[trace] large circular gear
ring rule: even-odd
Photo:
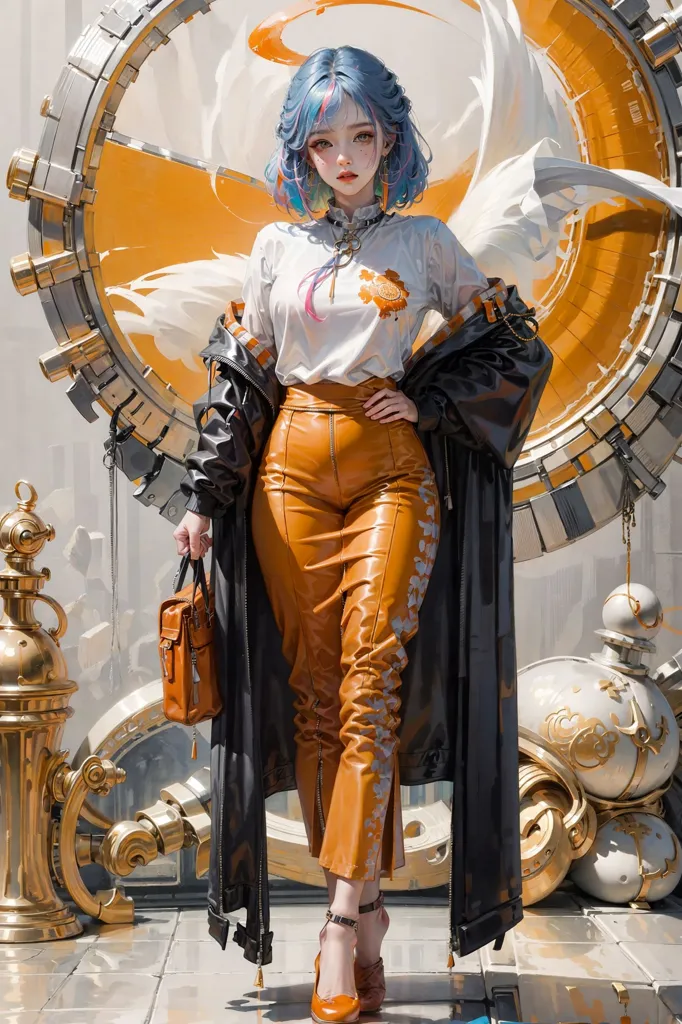
[[[118,107],[146,61],[181,25],[229,0],[115,0],[79,38],[52,94],[42,104],[45,126],[38,151],[19,150],[7,172],[10,194],[29,203],[29,251],[12,262],[14,284],[24,295],[37,290],[58,345],[40,361],[49,379],[72,378],[67,395],[87,420],[96,420],[95,403],[110,413],[122,406],[120,425],[129,427],[118,451],[119,466],[136,485],[135,497],[175,524],[185,511],[179,488],[183,460],[197,443],[190,402],[205,389],[201,361],[180,376],[160,351],[121,331],[107,289],[115,261],[101,259],[123,239],[123,249],[134,249],[133,231],[161,225],[163,188],[154,188],[134,207],[148,171],[177,191],[209,178],[237,204],[248,194],[251,214],[248,232],[233,219],[225,229],[240,233],[236,251],[247,251],[257,228],[275,216],[261,182],[227,168],[211,169],[191,155],[180,155],[116,133]],[[560,268],[542,288],[542,334],[554,350],[555,368],[531,435],[514,472],[516,560],[530,559],[561,547],[604,525],[621,511],[627,476],[636,495],[661,493],[661,475],[676,453],[682,438],[682,369],[679,222],[657,203],[626,203],[616,209],[601,203],[576,225]],[[517,0],[526,38],[551,61],[568,99],[583,160],[609,167],[626,166],[677,185],[680,175],[678,132],[682,129],[681,76],[675,61],[682,30],[673,12],[656,24],[643,0]]]

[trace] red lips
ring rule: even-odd
[[[357,178],[357,174],[350,172],[346,172],[337,176],[337,180],[342,180],[349,181]]]

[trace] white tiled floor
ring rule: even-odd
[[[682,1013],[682,902],[669,902],[652,913],[603,906],[596,908],[560,892],[541,906],[527,910],[524,920],[498,952],[489,948],[457,961],[454,971],[446,971],[446,912],[444,908],[390,908],[392,924],[384,950],[389,990],[382,1014],[362,1016],[363,1024],[438,1024],[456,1020],[471,1021],[487,1013],[486,997],[494,1003],[496,987],[518,987],[524,1019],[554,1024],[560,1020],[618,1023],[623,1013],[611,984],[615,980],[626,985],[631,1000],[628,1011],[634,1024],[675,1024],[673,1013]],[[277,1024],[308,1024],[313,964],[323,912],[320,906],[273,907],[274,962],[265,968],[265,989],[254,989],[254,966],[244,960],[241,950],[230,940],[224,953],[208,935],[204,910],[141,912],[136,926],[97,927],[92,921],[79,939],[33,946],[0,946],[0,1024]]]

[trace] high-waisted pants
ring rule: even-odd
[[[438,542],[439,502],[433,471],[412,423],[403,419],[385,425],[367,417],[362,404],[381,387],[395,387],[394,382],[373,378],[358,386],[327,383],[289,387],[263,456],[254,496],[252,526],[255,546],[291,673],[290,684],[295,694],[296,780],[311,853],[332,873],[349,879],[370,880],[405,864],[397,755],[400,700],[400,674],[407,661],[404,645],[415,633]]]

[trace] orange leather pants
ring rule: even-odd
[[[290,682],[295,695],[296,779],[311,853],[332,873],[349,879],[372,880],[378,868],[390,873],[405,862],[397,759],[400,673],[406,663],[405,642],[416,632],[420,608],[436,553],[439,527],[439,501],[433,472],[413,425],[404,419],[385,425],[367,418],[362,404],[377,390],[395,383],[374,378],[356,387],[329,383],[290,387],[265,450],[254,495],[252,525],[254,541],[274,614],[283,638],[283,652],[292,667]]]

